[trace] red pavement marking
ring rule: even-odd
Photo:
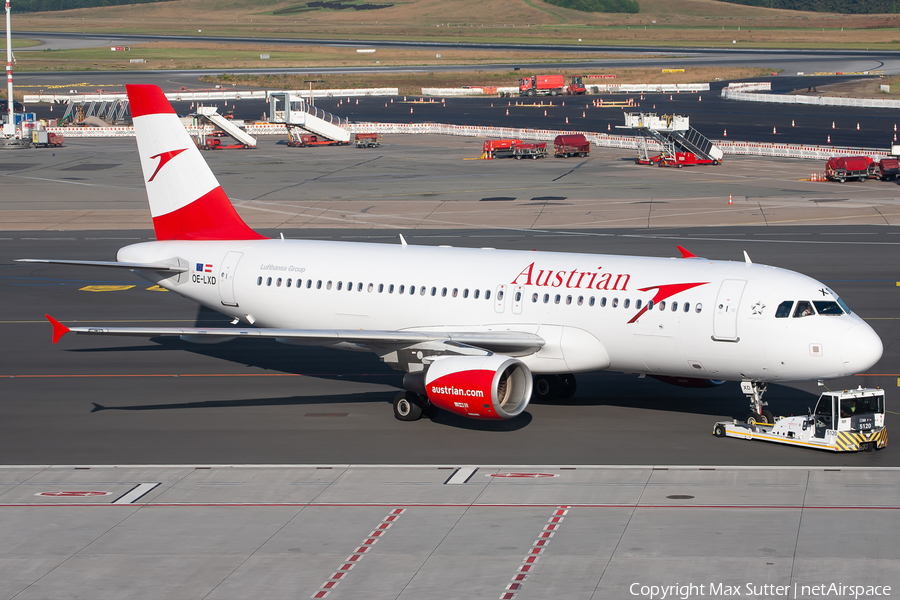
[[[559,524],[568,512],[569,506],[559,506],[554,512],[548,523],[544,526],[542,531],[525,557],[522,565],[518,568],[518,572],[512,576],[512,582],[506,588],[507,591],[500,596],[500,600],[513,600],[518,591],[522,589],[522,584],[533,570],[540,557],[539,555],[543,553],[549,543],[549,538],[553,536],[555,530],[559,528]]]
[[[406,509],[395,508],[386,516],[376,530],[371,532],[366,538],[362,544],[358,546],[352,555],[348,557],[344,563],[339,567],[338,571],[332,574],[329,579],[322,583],[319,588],[310,598],[316,599],[325,598],[330,592],[334,588],[344,579],[348,573],[354,566],[358,562],[374,547],[372,547],[391,525],[390,521],[396,521],[402,514],[406,512]]]

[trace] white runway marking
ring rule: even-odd
[[[478,469],[470,467],[463,467],[457,469],[445,483],[446,484],[463,484],[469,481]]]
[[[155,488],[161,484],[158,482],[152,482],[150,483],[140,483],[125,494],[113,502],[112,504],[132,504]]]

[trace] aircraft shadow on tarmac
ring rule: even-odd
[[[249,367],[334,381],[389,385],[400,391],[402,374],[389,368],[372,355],[317,347],[285,345],[271,340],[236,339],[218,344],[195,344],[173,337],[150,338],[153,345],[117,346],[68,350],[74,353],[187,352]],[[586,407],[604,406],[743,418],[748,413],[748,403],[736,381],[709,388],[684,388],[631,374],[607,372],[578,374],[578,391],[573,398],[531,402],[532,406]],[[110,410],[163,410],[370,403],[391,404],[396,391],[374,391],[354,394],[175,402],[161,404],[110,406],[95,403],[91,412]],[[785,386],[771,385],[766,397],[776,415],[804,414],[816,403],[816,395]],[[465,429],[491,431],[511,431],[524,428],[532,421],[532,415],[527,411],[516,418],[505,421],[477,421],[441,410],[432,420],[439,424]],[[222,318],[219,314],[201,307],[197,314],[197,324]]]

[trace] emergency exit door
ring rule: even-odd
[[[721,285],[714,308],[714,330],[712,338],[717,341],[738,342],[737,320],[739,304],[747,280],[724,280]]]

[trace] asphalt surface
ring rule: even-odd
[[[868,148],[890,148],[900,120],[900,110],[888,109],[774,104],[725,100],[719,94],[725,82],[713,82],[709,92],[670,94],[600,94],[581,97],[533,98],[433,98],[418,96],[344,98],[322,98],[315,100],[318,107],[354,122],[409,123],[433,122],[450,124],[583,131],[629,135],[630,131],[616,128],[624,125],[624,112],[649,112],[685,115],[691,117],[691,125],[713,140],[723,139],[775,143]],[[190,89],[208,89],[210,85],[199,82],[196,74],[149,73],[115,74],[114,79],[84,73],[80,74],[16,75],[16,81],[31,86],[28,92],[38,92],[33,86],[72,84],[71,89],[94,92],[98,87],[110,92],[124,92],[124,83],[154,83],[165,90]],[[806,92],[814,88],[848,80],[850,76],[827,76],[815,77],[779,76],[762,79],[772,82],[772,93]],[[268,119],[268,105],[262,100],[217,102],[220,112],[232,112],[236,118],[250,120]],[[45,119],[62,117],[66,107],[31,103],[26,109]],[[177,113],[187,115],[195,110],[193,102],[172,102]],[[632,97],[637,105],[629,107],[614,106],[593,107],[595,101],[620,103]]]
[[[549,404],[532,403],[522,417],[497,423],[473,421],[441,412],[434,420],[403,424],[392,417],[390,403],[402,378],[370,355],[241,340],[214,345],[193,345],[179,340],[99,339],[69,336],[54,347],[44,312],[70,324],[221,324],[222,318],[168,292],[153,291],[134,276],[109,271],[15,264],[13,258],[42,256],[111,259],[121,245],[151,238],[152,232],[7,232],[0,241],[0,305],[5,307],[0,340],[0,394],[3,416],[0,426],[0,461],[5,464],[67,463],[102,464],[292,463],[469,464],[647,464],[900,466],[900,452],[894,445],[878,453],[836,454],[712,437],[711,428],[718,419],[744,416],[747,406],[736,382],[710,389],[688,390],[632,375],[601,373],[579,375],[579,391],[573,399]],[[445,231],[406,232],[409,243],[491,246],[510,248],[668,256],[680,242],[702,257],[740,259],[741,250],[748,249],[754,261],[794,269],[826,282],[879,331],[887,350],[872,375],[829,382],[831,388],[867,386],[897,387],[897,249],[900,242],[891,228],[857,226],[822,229],[781,228],[776,232],[754,228],[584,231],[577,232]],[[773,386],[766,397],[776,414],[801,414],[817,400],[815,384],[795,387]],[[314,238],[373,241],[371,233],[319,230]],[[93,285],[133,286],[123,291],[91,292],[84,288]],[[394,232],[380,230],[377,241],[395,244]]]

